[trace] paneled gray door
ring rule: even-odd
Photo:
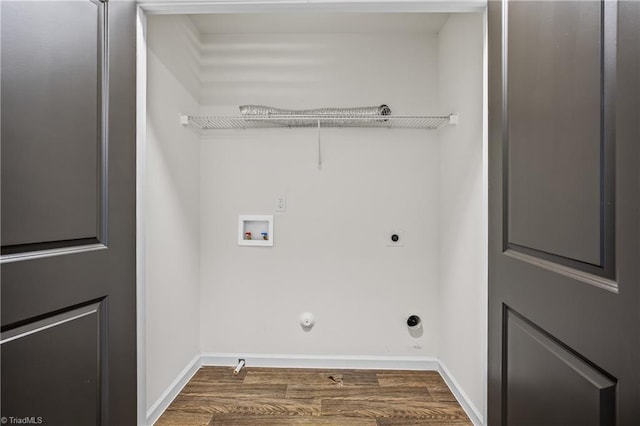
[[[490,234],[489,261],[489,374],[488,423],[492,425],[637,425],[640,420],[640,124],[640,1],[489,1],[489,184]]]
[[[1,284],[1,423],[7,424],[86,425],[134,425],[136,421],[135,210],[135,9],[133,1],[106,2],[81,0],[73,1],[1,1],[1,241],[2,245]]]

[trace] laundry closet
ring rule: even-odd
[[[485,19],[483,10],[448,13],[343,12],[338,9],[329,11],[269,10],[250,13],[147,15],[146,24],[145,126],[138,141],[139,217],[139,279],[144,289],[144,401],[147,419],[155,419],[200,365],[233,365],[241,358],[250,366],[423,369],[439,369],[472,420],[483,421],[486,396],[486,343],[487,253],[485,105]],[[287,110],[288,116],[254,113],[263,106]],[[324,108],[344,109],[344,116],[323,116]],[[421,317],[418,328],[406,325],[410,315]],[[386,104],[389,114],[365,115]],[[371,107],[362,115],[349,108]],[[300,324],[305,313],[313,324]]]

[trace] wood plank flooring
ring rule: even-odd
[[[230,367],[202,367],[176,398],[155,424],[159,426],[181,426],[232,425],[236,426],[323,425],[376,426],[446,425],[450,426],[467,425],[471,423],[440,375],[436,371],[344,370],[244,368],[239,375],[234,376]]]

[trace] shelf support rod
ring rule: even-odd
[[[322,170],[322,155],[321,134],[321,124],[319,119],[317,120],[318,138],[318,170]]]

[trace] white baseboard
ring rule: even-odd
[[[194,375],[198,371],[201,366],[201,355],[196,355],[188,365],[178,375],[165,391],[152,405],[146,412],[146,425],[153,425]]]
[[[430,370],[437,371],[439,366],[437,358],[428,357],[396,357],[374,356],[333,356],[311,355],[256,354],[202,353],[201,364],[205,366],[235,366],[239,359],[244,359],[248,367],[295,368],[322,368],[345,369],[385,369]]]
[[[247,367],[294,368],[356,369],[422,370],[439,371],[456,398],[475,426],[480,426],[484,425],[482,413],[471,401],[442,361],[432,357],[396,357],[374,356],[331,356],[309,355],[243,354],[215,353],[205,353],[194,358],[176,378],[168,388],[154,403],[146,412],[147,425],[153,425],[158,419],[201,366],[236,366],[239,359],[244,359]]]
[[[443,362],[439,360],[439,366],[438,370],[457,400],[468,416],[472,423],[476,426],[484,426],[484,421],[483,416],[480,410],[475,405],[460,386]]]

